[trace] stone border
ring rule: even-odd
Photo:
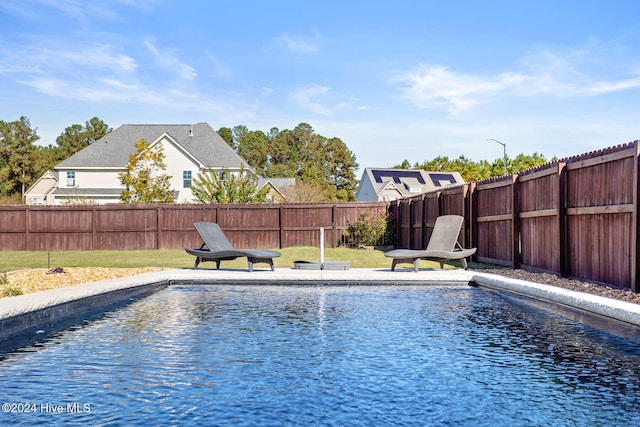
[[[634,325],[640,327],[640,305],[605,297],[561,288],[553,286],[540,284],[484,273],[474,273],[473,277],[475,284],[493,289],[510,292],[548,302],[556,303]]]
[[[256,270],[252,272],[236,269],[205,269],[185,270],[168,270],[56,289],[0,299],[0,340],[38,329],[47,330],[55,324],[113,304],[125,302],[129,299],[142,296],[173,283],[207,283],[253,285],[257,284],[280,285],[436,285],[467,284],[512,293],[573,308],[640,327],[640,305],[608,298],[502,276],[464,270],[422,270],[416,273],[411,270],[370,269],[330,270],[304,270],[296,269]]]

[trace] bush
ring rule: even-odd
[[[7,297],[21,295],[23,294],[21,287],[13,284],[9,283],[6,273],[0,279],[0,295],[3,297]]]
[[[395,234],[395,222],[389,214],[384,212],[376,214],[366,213],[361,214],[359,220],[350,223],[344,233],[345,240],[345,244],[349,247],[384,245],[393,245]]]

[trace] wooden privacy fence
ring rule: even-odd
[[[464,228],[459,240],[464,247],[477,247],[475,260],[602,283],[640,292],[638,253],[639,140],[631,143],[562,160],[514,175],[447,188],[440,191],[387,203],[212,205],[103,205],[54,207],[0,206],[0,250],[34,251],[171,249],[199,245],[200,240],[193,227],[194,221],[218,222],[233,244],[238,247],[283,248],[297,246],[319,246],[319,229],[323,228],[326,247],[340,246],[345,228],[364,214],[388,211],[396,224],[396,248],[423,248],[428,244],[437,216],[456,213],[465,217]]]
[[[465,226],[459,241],[466,247],[477,247],[475,260],[538,272],[548,272],[558,275],[602,283],[639,292],[640,284],[637,258],[638,252],[639,140],[631,143],[558,161],[522,173],[465,185],[392,203],[390,209],[397,222],[397,246],[405,248],[425,248],[437,215],[457,214],[465,216]]]
[[[237,205],[229,204],[207,205],[195,204],[53,206],[0,206],[0,250],[31,251],[107,250],[133,250],[172,249],[199,246],[201,241],[193,226],[193,222],[204,221],[218,222],[234,246],[241,248],[283,248],[295,246],[319,246],[320,237],[319,230],[324,227],[324,242],[327,247],[340,246],[343,232],[351,222],[360,219],[361,214],[386,211],[387,203],[344,203],[340,204],[265,204]]]

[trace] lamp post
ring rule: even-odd
[[[491,139],[489,140],[494,141],[503,146],[503,153],[504,151],[503,157],[504,175],[507,175],[506,162],[506,144],[499,141],[495,139]]]

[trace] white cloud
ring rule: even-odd
[[[273,88],[265,86],[261,87],[261,96],[266,97],[270,96],[275,91]]]
[[[493,75],[478,75],[455,72],[442,65],[420,65],[416,69],[398,73],[387,82],[391,85],[400,86],[404,97],[419,108],[443,108],[453,116],[478,105],[500,97],[520,97],[544,95],[562,97],[574,97],[597,96],[622,91],[640,88],[640,73],[609,80],[600,80],[596,77],[591,77],[586,69],[579,65],[583,58],[569,56],[565,59],[547,52],[526,59],[524,71],[507,71]]]
[[[288,35],[286,33],[277,38],[277,42],[288,50],[294,53],[301,54],[310,54],[317,53],[319,49],[317,40],[309,40],[302,37],[295,37]]]
[[[194,80],[198,74],[194,68],[186,63],[178,59],[176,51],[171,49],[159,50],[152,40],[148,39],[143,42],[147,48],[154,56],[157,62],[164,70],[173,71],[179,75],[182,78],[186,80]]]
[[[325,116],[333,116],[335,113],[335,109],[325,105],[324,105],[316,99],[323,97],[329,93],[330,89],[329,87],[325,86],[314,85],[300,90],[292,94],[290,98],[293,102],[300,106],[317,114]]]
[[[105,45],[89,46],[79,51],[42,51],[48,63],[55,63],[55,61],[63,61],[73,66],[85,66],[102,69],[110,69],[118,71],[134,71],[138,66],[135,60],[128,55],[113,52],[114,48]]]
[[[119,12],[119,5],[140,10],[149,10],[151,5],[157,0],[119,0],[108,2],[100,2],[88,0],[2,0],[0,3],[0,10],[19,18],[35,22],[42,22],[53,19],[59,19],[54,15],[58,12],[72,20],[84,28],[91,28],[95,26],[95,22],[101,20],[113,21],[118,20]]]
[[[27,46],[20,49],[6,45],[0,52],[0,71],[15,73],[25,73],[50,74],[58,72],[72,74],[84,70],[88,70],[92,73],[113,71],[118,73],[135,71],[138,66],[134,58],[117,51],[120,49],[107,45],[96,44],[77,48],[72,47],[65,49],[52,48],[47,46],[35,45]]]

